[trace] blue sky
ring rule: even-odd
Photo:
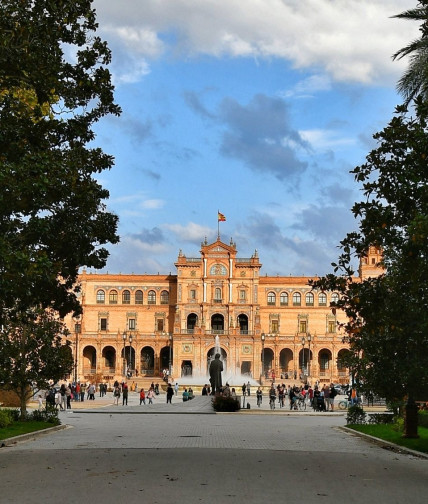
[[[250,257],[256,248],[263,266],[262,275],[319,275],[331,272],[331,262],[337,260],[339,241],[356,226],[349,208],[363,196],[348,171],[362,163],[374,144],[371,136],[388,124],[400,99],[394,88],[406,62],[392,62],[391,55],[418,36],[418,24],[390,18],[394,15],[416,6],[416,2],[397,0],[157,0],[95,0],[100,36],[107,41],[114,57],[110,68],[116,88],[115,97],[123,112],[119,118],[106,117],[96,126],[97,144],[116,158],[114,169],[101,175],[99,180],[110,192],[107,208],[119,215],[120,244],[109,247],[110,255],[105,271],[112,273],[175,273],[174,263],[180,249],[189,257],[197,257],[204,237],[210,242],[217,238],[217,209],[227,217],[220,225],[221,239],[228,244],[232,237],[240,257]]]

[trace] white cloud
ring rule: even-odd
[[[195,223],[191,222],[186,225],[188,226],[183,226],[179,224],[166,224],[162,226],[164,228],[170,231],[178,237],[182,241],[188,241],[198,243],[200,243],[205,236],[209,237],[213,237],[213,229],[206,226],[202,226]]]
[[[343,137],[340,132],[331,130],[314,129],[312,130],[307,130],[299,131],[301,137],[310,144],[313,150],[317,151],[329,149],[334,149],[343,146],[351,146],[356,144],[357,139],[350,137]]]
[[[144,201],[142,201],[140,206],[145,209],[151,209],[153,210],[163,208],[165,201],[160,199],[149,199]]]
[[[394,82],[403,69],[406,62],[392,62],[391,55],[418,35],[418,24],[390,18],[409,8],[409,0],[307,0],[303,2],[292,0],[178,0],[146,0],[140,3],[133,0],[95,0],[101,33],[105,33],[107,40],[112,36],[114,45],[119,42],[135,55],[143,55],[147,58],[156,58],[168,50],[171,55],[187,57],[202,54],[218,57],[223,55],[230,56],[274,57],[289,60],[295,68],[322,68],[333,80],[366,83],[387,83]],[[130,75],[137,76],[135,69]]]
[[[299,82],[291,89],[290,89],[278,94],[284,98],[297,97],[311,97],[316,93],[320,91],[328,91],[332,88],[331,79],[327,75],[317,74],[309,77]]]
[[[111,70],[112,72],[112,81],[114,85],[138,83],[142,77],[150,73],[150,67],[146,60],[140,59],[134,55],[129,54],[126,59],[123,59],[120,64],[116,64],[114,59]]]
[[[108,25],[102,29],[111,36],[119,39],[127,46],[134,51],[135,51],[148,57],[157,57],[162,54],[164,48],[164,44],[158,37],[155,31],[149,28],[134,28],[127,26],[120,26]]]

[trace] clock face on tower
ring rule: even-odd
[[[225,266],[221,264],[214,264],[210,269],[210,275],[215,276],[226,276],[227,274],[227,270]]]

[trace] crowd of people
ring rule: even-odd
[[[71,401],[79,402],[83,402],[86,395],[86,400],[95,400],[96,385],[92,383],[86,383],[63,383],[59,388],[53,386],[45,392],[45,399],[47,403],[61,410],[71,409]],[[107,384],[101,384],[99,388],[100,390],[100,394],[104,395],[107,390]],[[41,396],[39,396],[39,408],[40,406],[40,402]]]
[[[291,410],[301,409],[301,404],[312,408],[316,411],[334,411],[335,399],[338,393],[333,383],[324,385],[316,383],[313,388],[310,384],[287,386],[282,383],[275,384],[273,380],[267,397],[272,410],[277,406],[282,409],[287,407]],[[98,388],[100,398],[108,393],[108,386],[105,382],[97,386],[93,383],[78,383],[62,384],[59,388],[54,386],[46,392],[45,398],[46,402],[61,410],[71,409],[71,401],[95,400],[95,393]],[[143,388],[139,390],[134,381],[129,387],[126,381],[121,382],[115,381],[112,389],[113,393],[114,404],[119,405],[120,400],[122,405],[128,405],[129,391],[139,393],[139,405],[153,404],[154,399],[160,395],[159,384],[152,382],[147,391]],[[166,391],[166,403],[172,403],[173,396],[178,396],[179,388],[178,383],[168,383]],[[220,394],[226,397],[238,398],[235,388],[227,384],[220,389]],[[183,402],[192,400],[195,394],[191,386],[185,387],[181,395]],[[349,391],[349,400],[351,404],[358,404],[357,390],[353,386]],[[251,396],[251,385],[249,381],[241,386],[242,397]],[[260,408],[263,402],[263,389],[259,386],[256,391],[257,406]],[[202,389],[202,396],[211,395],[212,388],[206,383]],[[39,408],[42,402],[42,396],[39,394]]]
[[[299,409],[299,403],[305,405],[305,410],[307,405],[317,411],[334,411],[334,400],[337,394],[337,391],[333,383],[321,386],[317,384],[313,388],[309,383],[302,386],[292,385],[286,386],[280,383],[276,386],[272,383],[269,393],[269,402],[275,406],[276,400],[280,408],[286,407],[288,400],[288,406],[290,410],[295,410]],[[262,403],[262,389],[259,387],[256,393],[257,397],[257,404],[259,408]]]

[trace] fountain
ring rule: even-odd
[[[247,384],[249,381],[251,386],[259,386],[259,381],[247,375],[242,375],[236,367],[228,365],[226,354],[221,348],[219,335],[215,335],[214,348],[209,353],[207,357],[207,364],[205,374],[201,373],[197,375],[195,373],[191,376],[183,376],[173,380],[182,386],[197,386],[203,387],[204,384],[209,384],[209,369],[211,361],[215,359],[215,354],[220,353],[220,359],[223,363],[223,386],[227,383],[232,387],[240,390],[243,384]]]

